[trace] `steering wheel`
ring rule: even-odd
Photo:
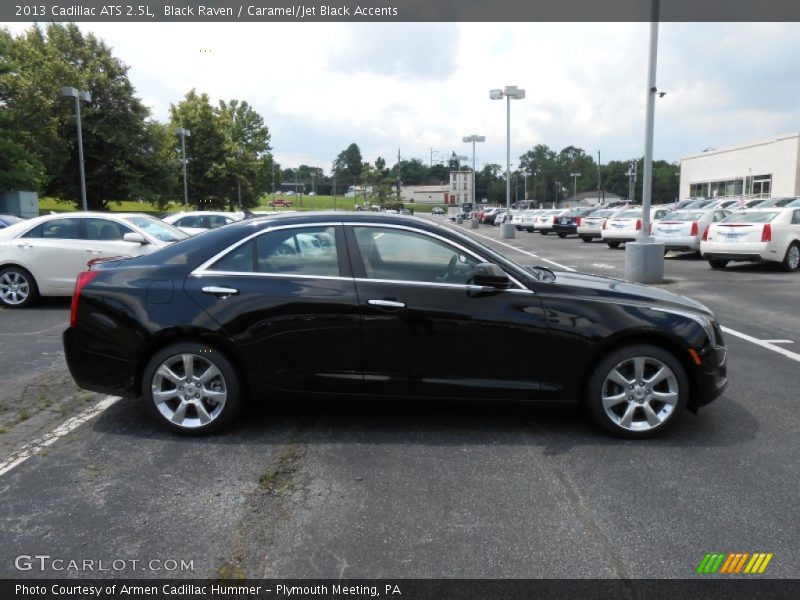
[[[443,277],[443,281],[448,281],[452,279],[456,273],[458,260],[458,256],[454,254],[451,258],[449,262],[445,273]]]

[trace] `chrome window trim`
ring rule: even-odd
[[[343,224],[340,222],[310,223],[299,223],[274,226],[261,229],[249,235],[221,251],[213,256],[191,272],[188,276],[199,276],[207,274],[223,274],[244,276],[249,275],[286,276],[285,274],[268,274],[253,272],[228,272],[209,270],[209,267],[218,260],[242,245],[254,238],[268,233],[285,229],[319,227],[335,227]],[[329,276],[319,276],[307,275],[303,277],[315,278],[322,277],[331,277]],[[348,277],[338,277],[342,279],[352,279]]]
[[[426,230],[408,226],[395,224],[344,222],[342,225],[356,227],[368,227],[397,229],[420,233],[436,239],[444,243],[457,248],[481,262],[487,262],[486,258],[479,255],[473,251],[445,237]],[[410,280],[383,280],[363,278],[362,281],[375,281],[397,283],[427,283]],[[518,287],[520,291],[534,293],[529,290],[510,274],[503,270],[512,282]],[[435,283],[432,285],[456,285],[460,287],[468,287],[472,284],[441,284]],[[504,291],[516,291],[512,289],[505,289]]]
[[[280,273],[245,272],[223,271],[206,271],[201,273],[192,272],[189,276],[213,276],[236,277],[260,277],[271,278],[294,279],[334,280],[341,281],[353,281],[353,277],[316,275],[300,274]]]

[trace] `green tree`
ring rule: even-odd
[[[186,148],[188,189],[189,203],[197,207],[223,209],[231,196],[231,181],[226,179],[226,158],[227,140],[218,118],[210,102],[207,93],[199,94],[193,89],[177,104],[171,105],[170,110],[172,128],[182,127],[190,131],[190,136],[186,138]],[[176,152],[180,152],[180,141],[176,135],[175,144]]]
[[[360,180],[363,166],[361,151],[356,143],[351,143],[347,148],[340,153],[334,161],[332,171],[337,175],[337,180],[343,183],[339,185],[345,186],[344,182],[349,182],[345,185],[353,185]]]

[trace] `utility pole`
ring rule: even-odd
[[[401,155],[400,150],[398,147],[397,160],[396,187],[397,202],[400,203],[401,193]]]
[[[597,195],[598,199],[602,204],[601,193],[601,154],[599,149],[598,151],[598,155],[597,178]]]

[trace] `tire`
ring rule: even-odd
[[[532,228],[528,228],[525,230],[529,233],[533,233],[534,231],[534,229]]]
[[[560,239],[563,239],[567,237],[567,234],[565,233],[559,233],[557,234]]]
[[[541,230],[538,232],[542,235],[547,235],[548,233],[547,231]]]
[[[593,238],[588,236],[583,236],[581,237],[582,241],[587,243],[591,242]]]
[[[31,273],[21,267],[13,266],[0,269],[0,304],[5,307],[10,308],[23,308],[28,307],[35,303],[39,296],[38,288],[36,282]]]
[[[522,227],[518,225],[516,226],[515,226],[517,231],[522,231]]]
[[[783,269],[788,272],[796,270],[800,267],[800,244],[793,242],[788,248],[785,256],[781,264]]]
[[[144,370],[142,378],[142,399],[148,411],[163,425],[174,432],[186,435],[205,435],[221,430],[237,416],[242,404],[240,379],[235,368],[225,356],[215,349],[204,344],[192,342],[182,342],[164,348],[153,356]],[[187,359],[191,361],[192,374],[188,378],[185,367]],[[160,391],[164,400],[157,403],[154,396]],[[172,376],[163,374],[162,368],[168,368]],[[206,416],[209,420],[204,423]]]
[[[618,241],[608,241],[607,243],[608,247],[614,249],[619,247],[620,246],[620,242]]]
[[[713,269],[724,269],[729,261],[726,259],[708,259],[709,266]]]
[[[657,346],[635,344],[620,348],[603,359],[594,370],[587,388],[587,402],[590,413],[600,426],[615,436],[638,439],[652,437],[671,427],[683,414],[689,395],[689,381],[682,365],[671,353]],[[658,378],[654,385],[648,385],[648,381]]]

